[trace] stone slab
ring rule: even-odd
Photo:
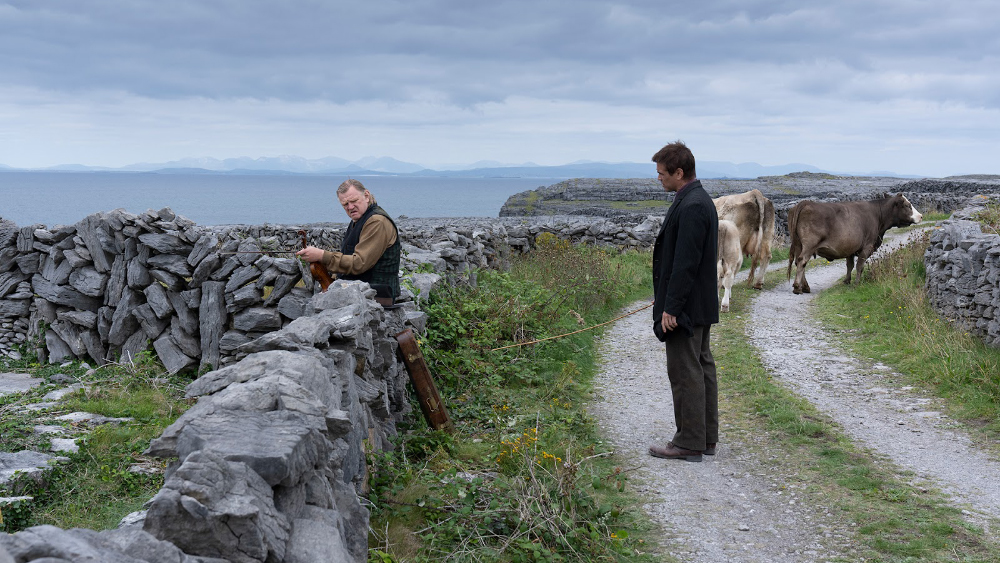
[[[32,377],[30,374],[5,372],[7,373],[0,373],[0,396],[18,393],[24,393],[40,385],[45,381],[41,378]]]
[[[56,401],[61,399],[65,396],[84,387],[83,383],[76,383],[66,387],[54,390],[46,394],[42,399],[46,401]]]
[[[0,487],[9,482],[17,472],[34,473],[49,470],[49,461],[54,457],[44,453],[25,450],[16,453],[0,452]]]
[[[61,453],[77,453],[79,450],[79,445],[77,445],[76,440],[72,438],[54,438],[50,440],[51,446],[51,451]]]

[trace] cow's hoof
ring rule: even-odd
[[[803,293],[811,293],[810,287],[809,286],[805,286],[802,290]]]
[[[758,290],[762,290],[763,288],[763,282],[759,282],[753,285],[754,290],[755,289]]]
[[[799,286],[793,286],[793,294],[797,294],[796,295],[803,293],[802,292]]]
[[[729,307],[727,306],[722,306],[721,308],[721,312],[726,313],[730,312],[729,311]]]

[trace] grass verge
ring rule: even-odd
[[[601,443],[586,407],[595,366],[595,330],[527,346],[495,350],[502,346],[575,331],[610,319],[624,306],[650,291],[650,253],[605,251],[589,247],[573,247],[553,237],[542,237],[535,252],[517,261],[510,273],[479,272],[477,288],[458,287],[442,290],[428,306],[429,330],[420,343],[457,431],[453,434],[427,431],[420,421],[401,433],[396,451],[371,458],[372,509],[371,561],[653,561],[646,553],[648,522],[627,487],[627,473]]]
[[[713,350],[720,372],[720,406],[733,420],[738,432],[750,434],[754,441],[747,447],[761,447],[761,459],[778,458],[782,471],[805,483],[814,503],[828,508],[830,517],[840,521],[843,529],[855,529],[856,553],[844,554],[844,560],[899,562],[916,561],[1000,561],[1000,548],[984,535],[983,530],[969,524],[958,509],[947,505],[942,495],[913,484],[908,476],[884,461],[875,461],[870,454],[851,443],[830,419],[807,402],[777,383],[761,363],[756,351],[746,340],[746,322],[752,291],[740,283],[734,290],[732,311],[714,331]],[[767,274],[765,288],[771,288],[784,281],[784,270]]]

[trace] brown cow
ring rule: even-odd
[[[846,258],[847,268],[846,284],[851,284],[851,274],[857,257],[858,280],[862,275],[865,261],[881,246],[885,232],[890,228],[910,225],[922,221],[922,216],[900,192],[894,196],[867,201],[831,202],[801,201],[788,211],[788,223],[791,240],[787,278],[791,277],[792,263],[797,267],[793,289],[794,294],[809,293],[810,288],[804,274],[806,265],[811,258],[817,255],[829,260]]]
[[[721,303],[721,312],[728,312],[730,303],[731,291],[735,275],[741,267],[743,259],[740,244],[740,238],[738,229],[732,221],[720,219],[718,230],[717,262],[718,288],[724,288],[723,297]]]
[[[771,258],[771,246],[775,229],[775,215],[773,203],[756,188],[747,192],[719,197],[714,199],[719,219],[731,220],[739,229],[741,250],[744,256],[753,256],[747,283],[757,289],[763,288],[764,275]],[[759,276],[754,274],[759,267]]]

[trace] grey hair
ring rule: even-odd
[[[374,197],[364,186],[359,180],[353,179],[348,179],[339,185],[337,192],[338,196],[344,194],[349,189],[353,187],[361,193],[366,195],[369,205],[378,205]]]

